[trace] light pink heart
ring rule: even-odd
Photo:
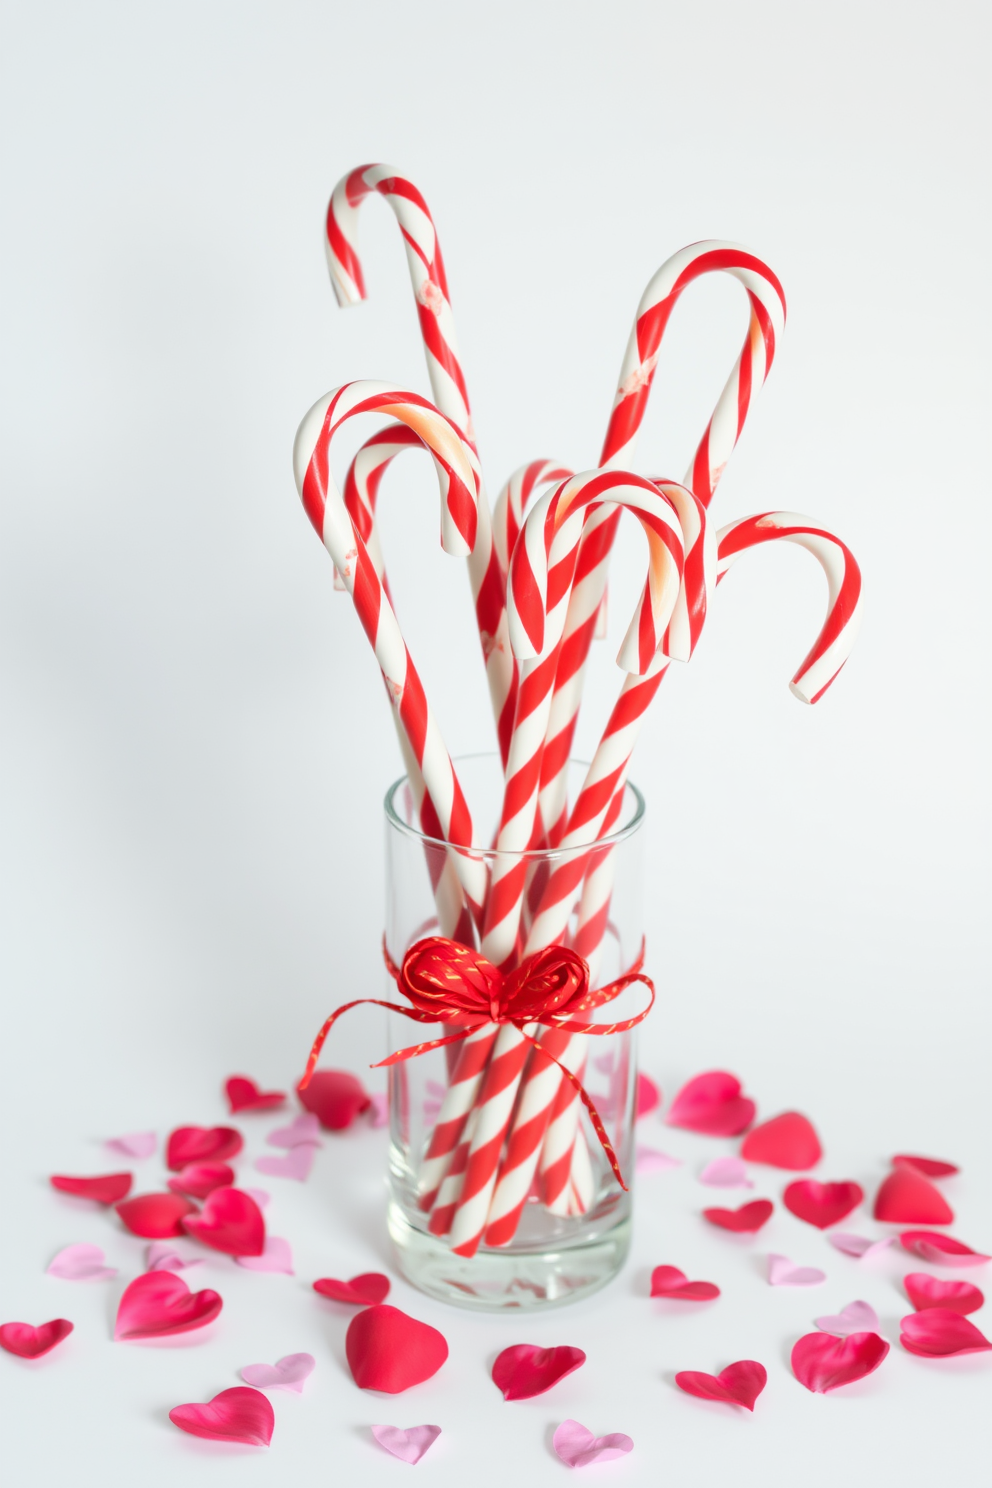
[[[272,1130],[266,1137],[267,1144],[290,1150],[301,1145],[322,1145],[320,1139],[320,1121],[316,1115],[308,1112],[297,1116],[289,1125]]]
[[[388,1125],[389,1117],[388,1096],[382,1092],[371,1093],[368,1111],[369,1120],[372,1127],[379,1128]]]
[[[614,1433],[598,1438],[579,1422],[569,1419],[560,1424],[553,1435],[553,1447],[560,1459],[573,1468],[585,1466],[595,1462],[614,1459],[628,1454],[633,1448],[632,1438],[621,1433]]]
[[[386,1450],[398,1458],[412,1465],[418,1462],[441,1433],[441,1427],[434,1425],[422,1425],[403,1429],[388,1425],[372,1425],[371,1430],[378,1443]]]
[[[854,1333],[865,1332],[880,1333],[880,1322],[874,1309],[864,1301],[857,1300],[845,1306],[839,1314],[822,1316],[814,1319],[815,1326],[822,1331],[836,1336],[845,1337]]]
[[[817,1268],[796,1266],[788,1257],[776,1254],[768,1254],[768,1281],[771,1286],[805,1286],[818,1285],[826,1280],[826,1274]]]
[[[749,1180],[744,1162],[738,1157],[729,1156],[715,1159],[706,1165],[699,1175],[699,1181],[709,1186],[728,1188],[740,1187],[753,1188],[753,1183]]]
[[[157,1145],[157,1136],[154,1131],[126,1134],[106,1141],[104,1145],[116,1153],[135,1159],[145,1159],[153,1154]]]
[[[261,1209],[265,1209],[270,1201],[270,1196],[268,1192],[260,1189],[245,1186],[242,1191],[252,1198],[256,1204]]]
[[[153,1242],[148,1248],[146,1255],[146,1267],[147,1271],[156,1270],[178,1271],[203,1263],[203,1256],[182,1250],[172,1242]]]
[[[104,1265],[105,1257],[102,1248],[92,1244],[76,1243],[64,1248],[55,1256],[47,1269],[47,1274],[67,1280],[78,1281],[109,1279],[117,1275],[117,1269]]]
[[[294,1147],[287,1152],[285,1156],[263,1156],[257,1159],[255,1165],[257,1169],[267,1175],[290,1178],[303,1183],[309,1176],[315,1159],[317,1148],[309,1143]]]
[[[315,1358],[308,1353],[302,1352],[281,1357],[274,1365],[262,1363],[247,1366],[241,1370],[241,1377],[250,1385],[258,1389],[275,1388],[286,1388],[301,1394],[305,1382],[315,1368]]]
[[[279,1273],[293,1275],[292,1253],[288,1240],[274,1236],[266,1236],[263,1253],[259,1256],[235,1256],[237,1263],[248,1269],[259,1272]]]
[[[843,1253],[858,1259],[863,1259],[880,1252],[894,1243],[895,1236],[886,1236],[874,1241],[850,1232],[831,1232],[826,1237],[830,1244]]]
[[[636,1148],[635,1167],[637,1173],[643,1175],[667,1170],[681,1165],[681,1161],[660,1150],[640,1145]]]

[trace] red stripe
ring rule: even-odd
[[[402,694],[399,703],[399,712],[418,763],[422,765],[424,756],[428,710],[423,687],[408,651],[406,651],[406,676]],[[447,837],[447,832],[441,835]]]
[[[367,298],[366,287],[360,261],[339,227],[333,211],[333,198],[327,209],[326,230],[328,240],[335,257],[353,281],[360,299]]]
[[[354,604],[360,620],[371,644],[375,647],[381,603],[381,585],[363,541],[356,536],[358,550],[355,566],[355,576],[353,596]]]
[[[740,437],[747,416],[751,394],[752,380],[752,332],[754,323],[752,319],[739,359],[737,398],[738,410],[736,440]],[[753,309],[756,303],[756,297],[749,292],[749,298]]]

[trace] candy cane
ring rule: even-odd
[[[373,164],[357,168],[341,179],[334,189],[327,209],[325,241],[328,265],[335,293],[341,305],[350,305],[366,298],[365,281],[358,252],[357,221],[361,203],[375,191],[393,209],[403,237],[435,404],[475,446],[465,375],[460,362],[446,275],[433,218],[421,193],[409,180],[385,164]],[[515,670],[507,639],[505,585],[494,548],[489,509],[480,477],[477,495],[477,523],[468,564],[477,622],[501,749],[505,748],[512,719]]]
[[[669,258],[648,284],[639,304],[620,375],[616,397],[600,459],[601,466],[630,465],[644,416],[664,333],[673,309],[684,290],[699,277],[714,272],[727,272],[744,286],[750,303],[749,326],[742,350],[722,392],[684,482],[707,507],[760,388],[770,371],[785,322],[785,297],[777,277],[760,259],[736,244],[709,239],[689,246]],[[542,782],[540,809],[552,839],[561,832],[566,804],[567,766],[581,703],[585,663],[605,594],[607,565],[617,526],[617,515],[603,510],[588,522],[579,555],[548,732],[545,778]]]

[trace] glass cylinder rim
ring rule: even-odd
[[[590,847],[601,849],[611,848],[625,841],[639,829],[645,817],[646,803],[640,789],[627,778],[623,788],[630,791],[635,801],[635,810],[631,820],[618,830],[581,847],[521,850],[499,854],[508,858],[549,860],[560,857],[571,857],[578,851],[586,851]],[[425,845],[447,850],[451,845],[444,840],[433,837],[402,819],[394,805],[397,792],[408,783],[409,777],[404,773],[387,788],[383,803],[387,823],[410,838]],[[455,765],[483,760],[499,761],[496,751],[479,751],[469,754],[457,756],[452,760]],[[496,848],[468,847],[460,851],[484,857],[496,856]],[[588,768],[589,762],[571,758],[568,762]]]

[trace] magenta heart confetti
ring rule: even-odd
[[[418,1463],[441,1433],[441,1427],[434,1425],[422,1425],[403,1429],[389,1425],[374,1425],[370,1428],[375,1439],[387,1452],[412,1465]]]
[[[307,1352],[301,1352],[284,1356],[273,1365],[262,1363],[247,1366],[241,1370],[241,1375],[247,1384],[259,1389],[274,1388],[285,1388],[301,1394],[305,1382],[315,1368],[315,1358]]]
[[[793,1347],[791,1361],[793,1372],[801,1384],[813,1393],[824,1393],[862,1379],[878,1368],[889,1352],[889,1344],[875,1333],[870,1331],[852,1334],[842,1338],[823,1332],[804,1335]]]
[[[297,1116],[288,1125],[273,1129],[266,1137],[266,1142],[270,1145],[286,1149],[291,1149],[303,1145],[321,1146],[320,1132],[321,1128],[319,1118],[314,1114],[308,1112]]]
[[[975,1250],[950,1235],[926,1230],[911,1230],[899,1234],[900,1244],[907,1250],[934,1264],[949,1266],[973,1266],[986,1263],[991,1257]]]
[[[908,1352],[925,1357],[943,1357],[992,1350],[992,1344],[968,1318],[948,1308],[931,1307],[908,1315],[900,1321],[900,1343]]]
[[[560,1380],[582,1366],[586,1360],[586,1354],[579,1348],[565,1345],[547,1348],[526,1344],[507,1347],[497,1357],[492,1368],[492,1379],[507,1401],[529,1399],[546,1392]]]
[[[669,1265],[660,1265],[652,1271],[650,1293],[651,1297],[658,1297],[682,1301],[700,1301],[713,1300],[720,1295],[720,1288],[713,1283],[705,1281],[690,1281],[679,1268]]]
[[[267,1398],[257,1390],[242,1386],[222,1391],[206,1404],[193,1403],[177,1406],[169,1412],[169,1419],[180,1429],[190,1434],[210,1440],[268,1447],[274,1427],[274,1412]]]
[[[746,1166],[739,1157],[722,1157],[713,1160],[707,1164],[699,1174],[699,1181],[709,1186],[724,1188],[746,1187],[751,1189],[754,1185],[748,1177]]]
[[[303,1182],[309,1177],[316,1155],[316,1147],[308,1143],[295,1146],[283,1156],[265,1155],[257,1159],[255,1165],[257,1169],[267,1175],[288,1178]]]
[[[553,1437],[553,1446],[556,1453],[563,1462],[574,1468],[586,1466],[596,1462],[614,1459],[624,1456],[632,1450],[634,1444],[630,1437],[621,1433],[614,1433],[598,1438],[582,1424],[572,1419],[567,1419],[558,1426]]]
[[[756,1109],[753,1101],[741,1094],[741,1082],[735,1075],[723,1071],[711,1071],[699,1075],[688,1081],[676,1095],[669,1110],[667,1120],[669,1125],[682,1127],[700,1133],[719,1136],[735,1136],[743,1132],[753,1121]]]
[[[718,1375],[697,1371],[681,1371],[675,1375],[675,1384],[686,1393],[702,1399],[724,1404],[739,1405],[753,1412],[755,1401],[765,1387],[767,1380],[766,1368],[759,1362],[752,1360],[740,1360],[729,1365]]]
[[[288,1240],[274,1236],[266,1236],[264,1252],[258,1256],[247,1256],[243,1255],[235,1257],[237,1263],[247,1269],[258,1272],[279,1273],[293,1275],[292,1251]]]
[[[131,1282],[120,1299],[115,1324],[114,1336],[117,1341],[156,1339],[202,1328],[214,1320],[222,1311],[223,1301],[219,1294],[209,1288],[192,1294],[185,1282],[171,1271],[155,1270],[140,1275]]]
[[[35,1359],[47,1354],[73,1332],[74,1324],[66,1319],[56,1318],[36,1326],[23,1322],[13,1321],[0,1325],[0,1347],[12,1354],[27,1359]]]
[[[797,1266],[786,1256],[777,1254],[768,1254],[768,1281],[771,1286],[807,1286],[818,1285],[826,1281],[826,1274],[817,1268]]]
[[[894,1243],[895,1236],[887,1236],[874,1240],[849,1232],[832,1232],[826,1236],[829,1243],[841,1252],[857,1259],[864,1259],[882,1252]]]
[[[78,1243],[67,1246],[58,1253],[47,1268],[47,1274],[67,1280],[82,1281],[109,1279],[117,1275],[117,1269],[105,1265],[105,1257],[102,1248],[92,1244]]]
[[[107,1140],[104,1145],[115,1153],[138,1160],[146,1159],[155,1153],[157,1142],[157,1137],[154,1131],[130,1133]]]
[[[984,1295],[979,1288],[966,1281],[946,1281],[924,1273],[917,1272],[908,1274],[904,1278],[904,1287],[914,1308],[918,1311],[934,1308],[945,1308],[965,1315],[980,1309],[984,1304]]]
[[[846,1305],[839,1314],[822,1316],[814,1319],[816,1327],[826,1333],[842,1337],[861,1332],[879,1333],[880,1327],[879,1319],[874,1309],[865,1301],[857,1300]]]

